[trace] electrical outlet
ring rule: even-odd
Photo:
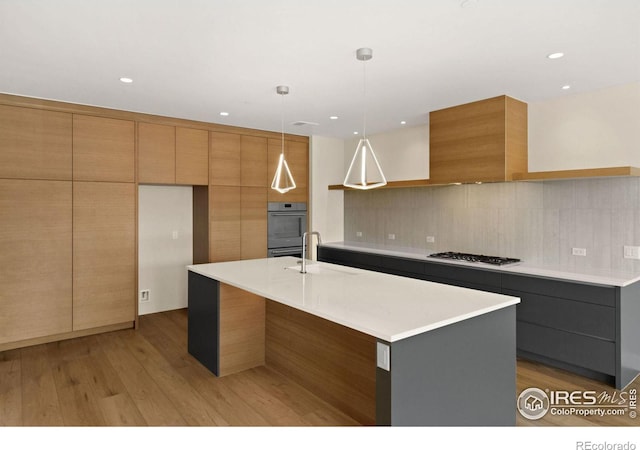
[[[391,240],[395,240],[396,237],[395,234],[390,233],[389,235],[388,233],[388,239]]]
[[[435,243],[435,237],[433,236],[427,236],[426,238],[426,242],[429,243]]]
[[[587,252],[586,253],[586,248],[572,248],[572,255],[577,256],[586,256]]]
[[[363,233],[361,231],[357,231],[356,233],[356,237],[362,237]]]
[[[150,300],[150,290],[146,289],[148,290],[141,290],[140,292],[139,301],[142,302],[149,302]]]
[[[624,251],[623,255],[625,259],[640,259],[640,247],[638,246],[624,246]]]
[[[172,238],[173,240],[177,240],[179,236],[179,232],[177,230],[173,230],[175,231],[172,231]]]

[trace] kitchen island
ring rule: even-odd
[[[308,264],[308,274],[300,274],[296,258],[284,257],[189,266],[189,352],[215,374],[221,376],[266,364],[283,373],[364,424],[393,425],[515,425],[515,308],[518,298],[325,263]]]

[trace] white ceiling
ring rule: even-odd
[[[402,119],[410,126],[428,122],[428,111],[503,94],[531,102],[640,80],[640,0],[468,0],[465,8],[459,0],[0,0],[0,92],[269,130],[280,131],[281,99],[274,90],[278,84],[288,85],[291,93],[284,98],[286,132],[307,135],[313,134],[346,138],[363,128],[363,64],[366,68],[367,90],[367,130],[369,134],[400,128]],[[355,58],[358,47],[372,47],[373,59],[364,64]],[[559,51],[566,53],[563,59],[549,60],[545,55]],[[135,79],[129,86],[118,81],[123,76]],[[294,121],[318,122],[314,125],[293,126]],[[220,117],[219,111],[229,111],[229,117]],[[569,91],[560,90],[566,84],[573,86]]]

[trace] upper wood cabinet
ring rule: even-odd
[[[100,181],[135,182],[135,123],[131,121],[80,115],[73,115],[73,179],[83,181]]]
[[[72,331],[72,183],[67,181],[21,180],[0,179],[0,344],[58,334]]]
[[[73,182],[73,331],[118,324],[135,321],[136,281],[136,189],[134,183],[78,182]]]
[[[72,114],[44,110],[0,105],[0,178],[44,179],[57,180],[71,180],[72,174]]]
[[[308,181],[309,165],[308,144],[296,141],[285,140],[285,158],[290,170],[296,184],[296,188],[287,192],[282,194],[272,189],[268,189],[268,202],[308,202]],[[281,140],[275,139],[268,139],[268,183],[269,187],[276,170],[279,157],[282,147]]]
[[[431,184],[511,181],[514,173],[527,171],[528,160],[527,147],[527,104],[506,96],[502,96],[435,111],[430,113],[430,180]]]
[[[165,184],[200,185],[207,185],[209,181],[208,131],[204,130],[145,123],[139,122],[138,127],[138,181],[142,183]]]
[[[262,137],[246,136],[241,136],[241,186],[267,187],[271,181],[268,180],[267,167],[268,154],[267,151],[267,139]]]
[[[209,155],[208,157],[209,133],[205,130],[176,127],[175,173],[175,183],[183,185],[208,185],[209,169]]]
[[[138,122],[138,182],[143,183],[175,184],[175,127],[171,126],[153,124]]]
[[[221,132],[210,132],[210,149],[209,154],[210,158],[209,167],[210,172],[209,181],[211,185],[224,186],[240,186],[241,182],[241,135]]]

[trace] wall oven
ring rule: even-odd
[[[303,234],[307,229],[307,204],[303,202],[293,202],[289,203],[273,202],[268,202],[268,257],[291,256],[302,257],[302,238]]]

